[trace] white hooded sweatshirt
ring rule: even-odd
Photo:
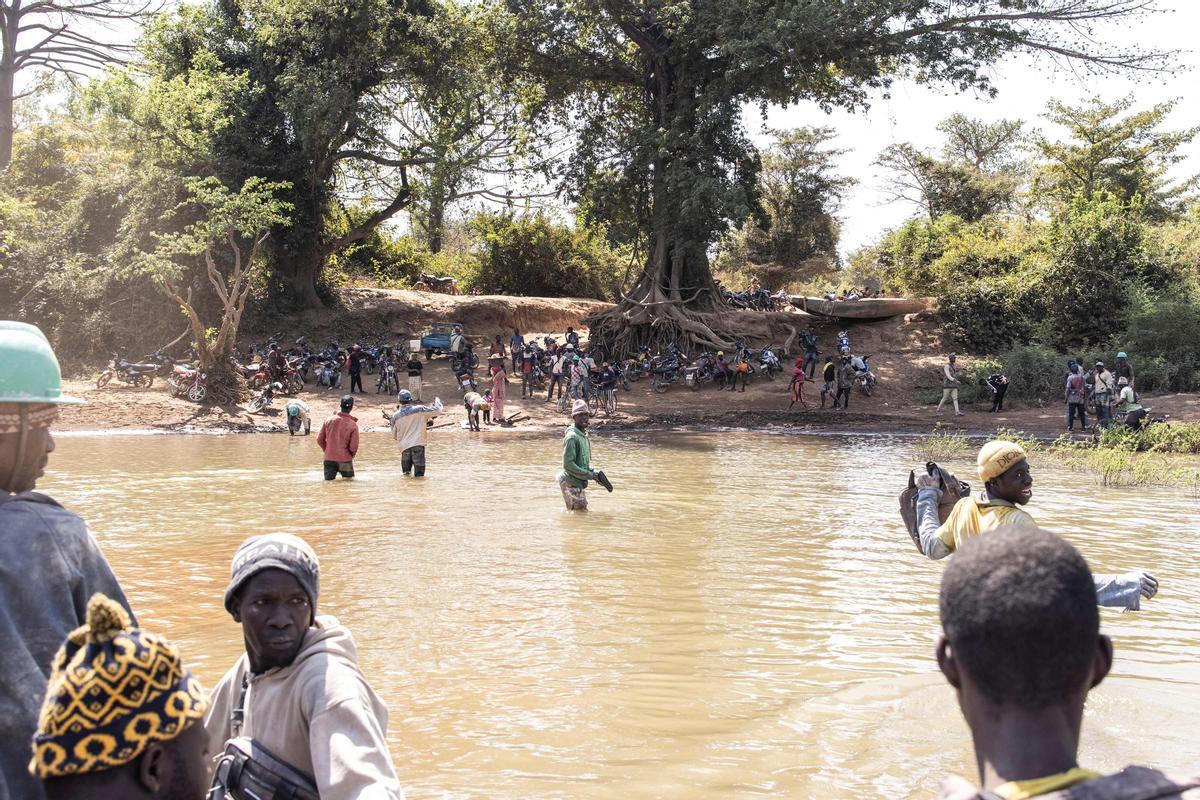
[[[215,688],[205,720],[211,753],[220,754],[230,738],[241,735],[253,739],[275,755],[315,779],[322,800],[403,800],[404,795],[397,778],[386,743],[387,710],[358,667],[356,647],[350,632],[332,616],[317,616],[292,665],[250,675],[240,732],[233,727],[230,714],[237,706],[250,663],[244,653]]]

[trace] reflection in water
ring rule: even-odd
[[[324,484],[314,440],[279,436],[63,438],[44,488],[89,519],[144,623],[173,637],[210,687],[241,652],[240,632],[220,606],[230,559],[238,543],[253,532],[290,531],[307,538],[322,558],[322,612],[336,614],[355,632],[364,669],[391,708],[390,745],[410,797],[526,797],[559,798],[930,796],[946,771],[971,775],[973,761],[965,727],[932,659],[940,566],[918,556],[899,524],[895,501],[912,458],[902,445],[876,439],[832,440],[736,433],[596,437],[595,460],[617,484],[615,494],[593,491],[591,514],[566,513],[555,481],[558,438],[494,435],[434,440],[426,481],[404,480],[386,434],[365,434],[356,481]],[[1160,490],[1100,491],[1085,477],[1042,469],[1037,474],[1033,515],[1075,541],[1098,570],[1148,568],[1163,580],[1162,593],[1139,614],[1104,612],[1103,623],[1118,645],[1114,676],[1093,694],[1085,727],[1083,764],[1103,770],[1134,761],[1194,770],[1200,709],[1200,621],[1186,603],[1200,591],[1200,549],[1192,498]],[[950,466],[968,476],[970,463]]]

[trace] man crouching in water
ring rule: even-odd
[[[995,440],[984,445],[977,458],[978,474],[985,487],[978,495],[960,498],[944,524],[940,523],[938,509],[941,492],[938,475],[925,475],[918,479],[917,520],[921,551],[931,559],[941,559],[956,551],[967,540],[1005,525],[1035,525],[1033,518],[1021,508],[1032,499],[1033,479],[1025,451],[1015,442]],[[1137,570],[1121,574],[1095,574],[1095,586],[1098,605],[1139,610],[1141,598],[1151,599],[1158,590],[1158,581],[1146,571]]]
[[[943,574],[940,595],[940,614],[944,632],[935,649],[939,667],[957,694],[959,706],[971,730],[982,792],[962,778],[947,778],[938,800],[989,800],[1036,798],[1043,800],[1200,800],[1200,777],[1177,781],[1152,768],[1133,765],[1107,777],[1080,767],[1077,756],[1087,694],[1107,676],[1113,661],[1113,642],[1099,631],[1099,614],[1093,595],[1094,579],[1085,561],[1070,544],[1051,533],[1031,526],[1007,526],[967,542]]]
[[[246,737],[257,747],[312,779],[307,789],[324,800],[403,800],[403,792],[397,779],[385,739],[387,710],[356,664],[356,647],[349,631],[330,616],[316,616],[319,585],[319,565],[316,555],[304,540],[286,533],[253,537],[242,544],[232,561],[231,580],[224,597],[225,607],[242,627],[246,651],[215,689],[205,723],[212,752],[222,753],[231,738]],[[291,796],[283,786],[275,797]],[[223,779],[223,770],[218,766],[217,783]]]

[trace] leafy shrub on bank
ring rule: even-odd
[[[565,296],[614,299],[627,263],[609,247],[604,237],[586,228],[573,228],[556,223],[544,214],[525,215],[503,212],[479,214],[470,224],[477,254],[473,268],[467,277],[468,283],[486,293],[496,293],[554,297]]]
[[[1192,423],[1153,424],[1138,432],[1124,426],[1112,426],[1102,432],[1099,443],[1099,447],[1136,452],[1152,452],[1182,454],[1200,454],[1200,424]]]

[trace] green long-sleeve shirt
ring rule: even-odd
[[[573,487],[583,489],[587,488],[592,472],[590,464],[590,440],[588,434],[573,424],[567,429],[563,442],[563,468],[558,477],[559,481],[566,481]]]

